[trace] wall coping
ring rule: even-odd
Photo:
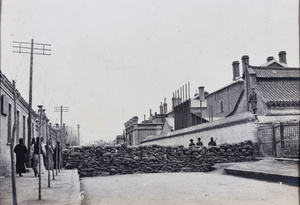
[[[153,135],[147,137],[146,139],[142,140],[141,144],[148,142],[155,141],[163,139],[171,138],[188,134],[206,131],[208,130],[226,127],[228,127],[239,124],[250,123],[255,121],[255,115],[249,112],[247,112],[242,114],[232,116],[215,121],[197,125],[190,127],[170,132],[165,134],[157,135],[153,136]]]

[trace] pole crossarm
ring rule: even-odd
[[[49,52],[52,50],[47,47],[51,46],[51,44],[36,43],[24,42],[13,41],[13,48],[18,50],[14,50],[13,53],[20,53],[31,54],[31,50],[32,48],[32,51],[43,51],[41,52],[33,52],[32,54],[43,55],[52,55]],[[33,47],[28,47],[31,43]]]
[[[63,107],[57,106],[53,109],[55,109],[54,112],[62,112],[60,111],[65,112],[69,112],[69,107]]]

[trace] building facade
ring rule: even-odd
[[[205,141],[214,136],[218,138],[220,142],[237,142],[248,138],[256,143],[258,150],[260,156],[291,157],[295,157],[299,156],[299,130],[300,108],[300,68],[294,68],[288,67],[286,57],[286,52],[282,50],[279,54],[279,62],[273,57],[267,57],[267,62],[260,66],[254,66],[249,63],[249,56],[242,56],[242,75],[240,75],[239,61],[232,62],[233,80],[229,84],[211,93],[204,95],[207,111],[201,113],[202,117],[210,122],[200,125],[195,125],[191,123],[190,112],[191,103],[190,99],[184,102],[177,103],[174,107],[175,129],[174,133],[164,133],[157,136],[150,136],[141,143],[145,144],[160,144],[169,145],[181,143],[187,143],[191,137],[202,137]],[[254,104],[251,103],[250,96],[255,96]],[[248,133],[246,129],[252,130]],[[238,136],[234,137],[237,132]]]
[[[0,175],[4,176],[10,174],[11,162],[10,155],[10,146],[13,132],[14,120],[14,98],[13,94],[14,92],[12,83],[8,80],[4,74],[0,73],[0,93],[1,97],[0,106],[1,107],[0,122]],[[28,142],[28,103],[19,95],[16,105],[17,114],[16,121],[19,126],[17,126],[15,136],[15,145],[18,144],[18,140],[22,137],[27,148],[30,147],[30,142]],[[38,127],[36,121],[37,117],[37,113],[31,110],[32,117],[31,126],[31,138],[38,136]]]
[[[125,123],[125,136],[126,144],[132,146],[136,146],[140,144],[147,136],[153,135],[157,135],[161,133],[163,125],[163,122],[156,122],[161,120],[161,118],[156,115],[157,116],[151,116],[149,120],[145,120],[141,123],[138,123],[138,117],[135,116]]]

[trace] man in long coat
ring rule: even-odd
[[[252,91],[249,97],[248,103],[249,102],[251,106],[252,111],[253,109],[253,114],[258,114],[256,113],[257,107],[257,93],[256,93],[254,88],[252,88]]]
[[[21,178],[23,176],[22,173],[26,173],[25,162],[26,162],[27,152],[27,148],[23,143],[23,138],[20,138],[19,140],[19,144],[15,146],[14,151],[16,154],[16,169],[17,175],[18,173]]]

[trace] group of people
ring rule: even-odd
[[[194,141],[193,143],[193,139],[190,139],[190,142],[189,147],[197,146],[201,147],[203,146],[203,142],[202,142],[200,137],[196,139],[198,139],[198,140],[195,145]],[[212,138],[214,137],[211,137],[209,142],[208,145],[209,146],[217,146],[216,142],[217,141]]]
[[[16,172],[20,177],[24,176],[21,174],[26,173],[26,169],[25,165],[28,158],[29,156],[31,166],[34,172],[34,177],[39,176],[39,144],[40,146],[40,156],[41,170],[41,174],[44,174],[46,169],[50,168],[51,169],[55,169],[56,167],[56,155],[58,155],[58,164],[61,157],[60,158],[61,150],[59,141],[57,145],[54,149],[51,140],[48,141],[47,144],[43,143],[43,138],[36,137],[36,141],[34,137],[31,142],[30,153],[28,157],[28,150],[26,146],[24,145],[23,138],[19,138],[19,144],[15,146],[14,151],[16,155]],[[49,156],[47,155],[49,152]]]

